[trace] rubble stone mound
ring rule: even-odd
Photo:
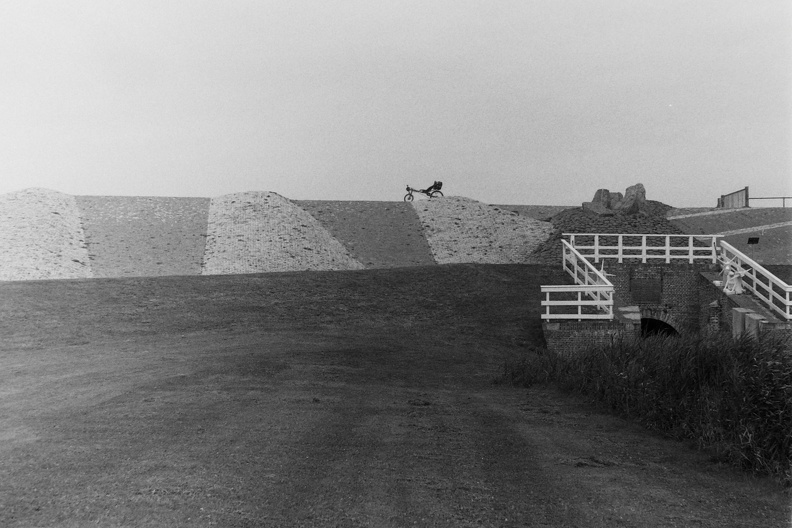
[[[2,247],[0,254],[0,281],[87,278],[92,276],[89,258],[78,208],[74,196],[36,187],[0,196],[0,243]]]
[[[553,233],[552,223],[537,220],[499,209],[471,199],[460,197],[447,197],[438,199],[424,200],[413,202],[415,208],[423,227],[426,238],[437,264],[466,263],[499,264],[528,263],[535,248]]]
[[[225,195],[211,199],[202,273],[204,275],[315,270],[346,270],[363,269],[363,265],[351,257],[342,244],[336,239],[311,215],[287,199],[273,192],[245,192]]]
[[[646,192],[643,184],[639,183],[638,184],[628,187],[624,195],[618,192],[612,193],[607,189],[598,189],[595,194],[591,202],[583,202],[583,209],[597,214],[603,216],[611,216],[615,214],[635,214],[646,211]]]
[[[607,215],[601,215],[585,207],[569,209],[554,216],[552,220],[555,231],[553,235],[535,249],[530,261],[531,263],[557,265],[561,262],[562,254],[561,240],[564,233],[639,234],[685,234],[682,230],[666,219],[666,212],[670,210],[671,206],[652,200],[647,200],[644,205],[642,214],[632,215],[615,214]]]

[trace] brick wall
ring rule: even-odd
[[[543,330],[548,349],[553,351],[562,356],[568,356],[589,348],[608,345],[621,339],[630,339],[640,334],[640,325],[625,323],[618,321],[563,321],[559,322],[543,322]]]
[[[661,320],[671,325],[680,333],[694,333],[702,329],[702,320],[700,292],[702,278],[701,273],[710,269],[710,264],[679,262],[666,263],[606,263],[605,270],[615,287],[614,300],[616,306],[638,306],[641,310],[642,317]]]
[[[720,277],[709,264],[673,263],[669,264],[609,263],[604,269],[615,288],[614,299],[616,306],[639,306],[642,318],[659,319],[669,324],[682,334],[713,333],[720,332],[732,335],[733,309],[740,307],[735,297],[727,295],[711,283]],[[627,338],[640,336],[640,325],[610,321],[562,321],[542,324],[548,348],[562,355],[569,355],[584,349],[608,344],[621,337]],[[654,301],[648,301],[630,286],[638,281],[652,281],[659,287],[658,298]],[[761,324],[760,334],[776,332],[792,337],[792,324],[788,323]]]

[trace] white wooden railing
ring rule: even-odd
[[[717,262],[720,251],[720,262],[732,265],[741,273],[743,287],[752,293],[769,308],[787,321],[792,320],[792,287],[726,242],[719,239],[719,235],[672,235],[575,233],[564,235],[569,237],[569,242],[562,240],[563,267],[574,279],[576,285],[557,285],[541,286],[543,312],[541,316],[543,320],[563,319],[613,319],[613,298],[614,288],[604,273],[596,268],[590,261],[598,262],[604,259],[613,259],[621,263],[625,260],[639,259],[643,264],[652,259],[662,259],[667,263],[677,260]],[[609,237],[616,237],[617,245],[605,245],[603,239]],[[593,245],[582,245],[586,237],[592,237]]]
[[[769,308],[786,320],[792,320],[792,287],[774,275],[750,258],[724,241],[720,241],[721,256],[724,263],[735,266],[742,276],[742,283],[744,288],[750,291]]]
[[[636,259],[644,263],[653,259],[661,259],[669,264],[672,260],[686,260],[691,263],[700,260],[716,261],[717,257],[716,243],[719,235],[627,234],[565,233],[569,238],[570,244],[585,258],[598,262],[602,259],[616,259],[620,264],[626,259],[632,260]],[[616,245],[607,245],[603,239],[611,240],[615,239]],[[594,241],[592,245],[584,245],[589,238]]]
[[[575,280],[576,285],[557,285],[541,286],[541,291],[544,295],[542,302],[543,312],[541,316],[542,320],[565,319],[604,319],[609,320],[613,319],[613,298],[614,288],[610,281],[570,244],[566,240],[562,240],[563,252],[563,267]]]

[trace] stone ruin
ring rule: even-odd
[[[646,192],[643,184],[639,183],[627,188],[625,194],[618,192],[611,193],[608,189],[601,189],[597,190],[593,199],[591,202],[584,202],[582,206],[584,210],[593,212],[603,216],[612,216],[616,214],[632,215],[642,212],[646,209]]]

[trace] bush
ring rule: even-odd
[[[659,336],[641,340],[618,342],[609,346],[587,350],[572,358],[561,358],[547,350],[536,350],[506,363],[500,380],[524,386],[552,382],[565,389],[591,395],[615,411],[636,419],[650,428],[679,439],[693,439],[703,448],[714,451],[718,458],[754,472],[776,475],[788,485],[792,485],[792,355],[788,339],[769,335],[757,340],[748,336],[736,340],[727,335],[702,338],[666,337]]]

